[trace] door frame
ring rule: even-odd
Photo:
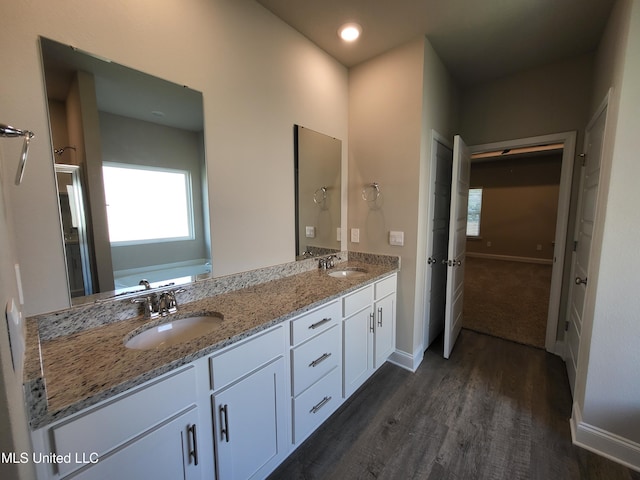
[[[558,203],[551,284],[545,341],[545,349],[549,352],[562,356],[564,350],[562,342],[558,342],[557,335],[565,265],[573,174],[577,135],[576,131],[558,133],[469,146],[471,153],[476,153],[536,146],[554,143],[563,143],[562,163],[559,190]]]

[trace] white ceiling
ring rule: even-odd
[[[525,69],[590,52],[596,48],[615,0],[255,0],[304,35],[348,68],[425,34],[453,77],[462,86],[495,79]],[[354,44],[346,44],[337,37],[338,26],[351,21],[359,23],[363,28],[362,37]]]

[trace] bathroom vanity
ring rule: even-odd
[[[320,270],[308,259],[309,269],[295,274],[266,269],[260,279],[248,280],[247,274],[197,282],[178,295],[179,309],[175,315],[152,323],[213,313],[223,318],[210,332],[183,343],[144,350],[127,348],[124,341],[151,323],[141,315],[95,325],[98,307],[117,317],[119,305],[130,310],[130,300],[92,305],[79,312],[62,312],[30,319],[30,331],[36,338],[28,352],[25,385],[35,456],[43,460],[37,463],[38,478],[121,478],[194,479],[209,478],[228,479],[265,478],[348,398],[395,350],[395,318],[397,257],[359,257],[349,254],[349,261],[339,262],[333,270]],[[70,320],[85,319],[89,327],[70,326]]]

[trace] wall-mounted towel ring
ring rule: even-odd
[[[0,137],[24,137],[23,147],[19,164],[15,180],[15,185],[20,185],[23,177],[26,164],[30,140],[34,137],[34,133],[27,130],[21,130],[11,126],[3,124],[0,124]]]
[[[375,182],[365,186],[362,191],[362,197],[365,201],[370,202],[375,202],[379,197],[381,193],[380,191],[379,184]]]
[[[319,205],[324,205],[325,202],[327,198],[327,194],[328,188],[324,186],[315,191],[314,194],[313,198],[314,202],[315,203]]]

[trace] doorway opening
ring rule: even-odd
[[[555,149],[513,154],[500,152],[494,156],[471,160],[470,189],[476,196],[470,195],[467,229],[463,327],[483,333],[540,348],[545,348],[546,331],[551,283],[562,156],[562,145]]]
[[[557,209],[554,213],[555,217],[555,233],[550,247],[553,253],[551,257],[551,274],[544,340],[544,347],[547,351],[558,354],[562,354],[562,342],[558,342],[558,324],[565,273],[565,261],[567,250],[567,234],[575,151],[576,132],[561,133],[472,146],[469,149],[472,154],[487,154],[487,152],[503,152],[518,149],[554,145],[553,149],[561,151],[560,175],[557,199]],[[443,331],[445,320],[431,310],[431,303],[438,299],[434,295],[438,290],[432,286],[431,268],[427,268],[424,315],[424,349]],[[433,132],[432,139],[432,179],[436,178],[435,173],[439,163],[435,154],[438,143],[449,146],[448,142]],[[434,240],[434,233],[429,230],[427,242],[428,262],[432,259]],[[429,203],[429,217],[431,225],[435,225],[435,199],[432,193]],[[465,268],[457,270],[463,272]]]

